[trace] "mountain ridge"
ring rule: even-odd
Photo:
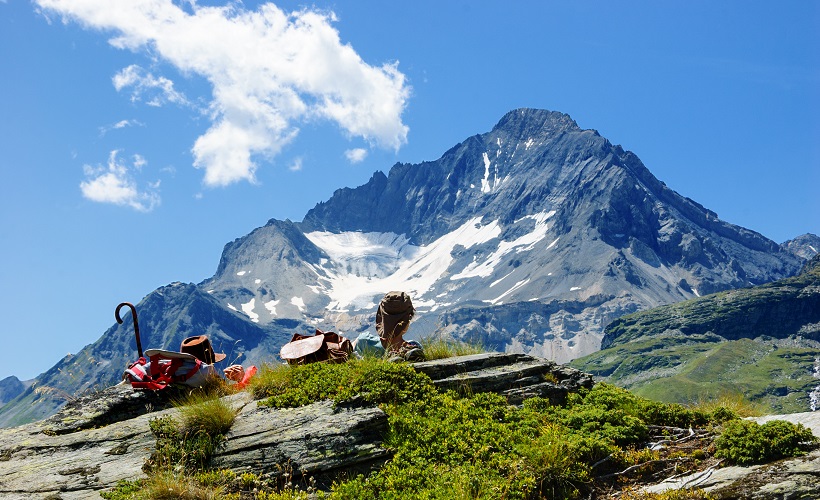
[[[601,351],[572,361],[572,365],[645,397],[670,402],[693,402],[700,398],[741,395],[778,412],[814,411],[820,407],[820,254],[806,264],[799,275],[752,287],[725,291],[620,317],[606,327]]]

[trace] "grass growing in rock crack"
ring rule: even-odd
[[[477,343],[455,341],[446,339],[438,335],[425,338],[420,341],[427,361],[465,355],[479,354],[487,351],[481,344]]]
[[[149,426],[157,441],[156,449],[142,469],[147,473],[157,473],[180,466],[191,469],[203,469],[208,463],[210,458],[223,442],[225,435],[233,423],[236,413],[225,401],[213,394],[198,392],[194,392],[184,399],[175,403],[179,411],[178,417],[169,415],[151,420]]]

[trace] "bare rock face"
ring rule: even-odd
[[[375,407],[346,407],[327,400],[302,407],[276,410],[257,406],[255,402],[248,405],[240,413],[227,437],[227,443],[212,460],[212,466],[219,469],[229,469],[239,472],[253,471],[266,477],[279,477],[286,473],[296,480],[309,477],[314,478],[319,486],[326,487],[343,472],[366,472],[383,463],[391,455],[381,444],[388,427],[387,414]]]

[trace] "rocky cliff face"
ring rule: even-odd
[[[277,359],[279,347],[296,331],[335,330],[354,338],[363,330],[372,329],[376,303],[387,290],[403,290],[410,293],[418,310],[410,338],[437,333],[484,344],[489,349],[536,354],[564,362],[598,350],[606,324],[625,314],[714,292],[768,282],[797,273],[812,242],[782,247],[759,234],[718,219],[717,214],[674,192],[651,174],[634,153],[612,144],[593,130],[582,129],[565,113],[521,108],[507,113],[490,132],[470,137],[431,162],[394,165],[387,175],[379,171],[363,186],[341,189],[309,211],[301,222],[274,220],[226,246],[215,275],[199,284],[176,284],[158,289],[138,305],[145,346],[175,348],[186,334],[208,334],[234,359],[251,362]],[[100,340],[58,366],[64,372],[82,374],[73,383],[56,376],[56,367],[37,379],[37,387],[0,410],[0,424],[19,420],[35,406],[32,398],[86,389],[91,381],[109,384],[136,355],[129,325],[112,327]]]

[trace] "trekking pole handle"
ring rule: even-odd
[[[129,307],[131,311],[134,325],[136,341],[139,357],[143,357],[143,352],[140,339],[140,335],[137,316],[136,310],[134,305],[128,302],[123,302],[118,305],[115,311],[115,316],[116,320],[119,324],[123,324],[123,320],[120,315],[120,309],[124,306]]]

